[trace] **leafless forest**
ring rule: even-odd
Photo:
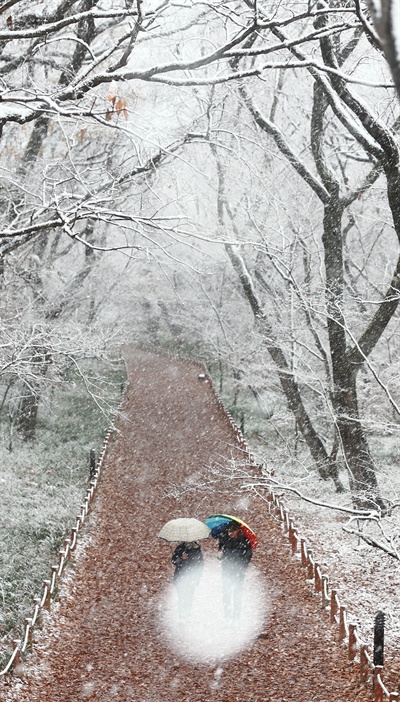
[[[345,518],[345,538],[369,548],[391,563],[399,559],[400,372],[399,349],[400,251],[399,16],[390,0],[239,1],[87,0],[0,0],[0,287],[0,425],[7,486],[12,484],[13,466],[23,464],[29,473],[36,452],[42,412],[50,413],[56,392],[80,384],[107,424],[113,417],[114,395],[104,388],[119,385],[118,347],[126,341],[204,361],[217,388],[268,473],[270,481],[299,505],[325,505],[323,515],[337,509]],[[4,601],[8,585],[0,572]],[[6,516],[1,531],[10,531]]]

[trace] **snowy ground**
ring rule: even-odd
[[[297,560],[293,558],[278,521],[268,514],[268,507],[252,494],[236,494],[224,481],[214,484],[214,490],[206,489],[204,496],[187,490],[179,501],[171,495],[171,485],[189,486],[203,467],[219,462],[223,464],[239,455],[239,448],[225,416],[219,411],[205,383],[199,385],[192,366],[135,351],[128,360],[131,387],[119,434],[108,459],[94,507],[95,522],[90,530],[91,542],[72,566],[73,572],[66,594],[61,592],[56,616],[48,622],[23,667],[23,680],[0,680],[0,689],[6,702],[74,702],[85,699],[154,702],[193,702],[237,700],[244,702],[309,702],[365,702],[372,696],[370,683],[360,684],[358,664],[348,665],[344,647],[338,643],[336,628],[331,626]],[[215,542],[207,540],[202,547],[205,561],[204,575],[196,593],[192,619],[183,630],[176,624],[176,593],[172,587],[171,545],[156,540],[161,526],[172,517],[191,515],[204,518],[222,507],[230,514],[239,511],[254,528],[260,540],[246,576],[242,618],[231,627],[222,618],[220,565]]]
[[[396,665],[400,650],[400,561],[378,548],[367,544],[362,538],[344,531],[349,527],[357,531],[359,527],[368,535],[380,542],[387,549],[396,550],[397,536],[400,532],[400,511],[396,509],[378,524],[351,522],[348,514],[332,508],[317,506],[316,502],[323,502],[339,508],[352,509],[349,493],[338,495],[313,472],[301,479],[289,469],[276,470],[274,478],[280,486],[288,485],[295,488],[315,502],[308,502],[298,497],[287,489],[276,487],[276,491],[283,495],[300,537],[305,538],[308,547],[312,549],[314,559],[321,565],[322,572],[329,577],[330,586],[337,588],[341,604],[347,606],[349,622],[356,624],[361,638],[372,648],[375,613],[380,610],[385,613],[385,666]],[[396,469],[379,475],[379,482],[382,495],[394,501],[400,492],[400,474]]]

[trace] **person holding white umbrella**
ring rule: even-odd
[[[169,542],[179,541],[180,542],[173,552],[172,563],[175,567],[174,580],[178,596],[178,605],[179,621],[183,624],[188,623],[192,607],[195,591],[200,581],[203,564],[203,557],[198,540],[208,538],[211,532],[210,528],[195,518],[180,518],[168,521],[157,536]]]
[[[182,542],[176,547],[172,556],[172,563],[175,567],[174,575],[173,577],[178,596],[178,603],[179,621],[182,623],[187,623],[191,612],[195,591],[199,584],[203,566],[203,557],[199,543],[195,541],[193,542]]]
[[[197,569],[203,565],[203,557],[200,545],[196,540],[192,542],[181,542],[175,549],[172,556],[172,563],[175,567],[174,576],[174,581],[176,581],[182,576],[189,572],[190,570]]]

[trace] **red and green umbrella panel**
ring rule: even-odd
[[[211,530],[211,536],[216,537],[224,530],[229,523],[234,522],[240,526],[242,532],[246,537],[248,539],[253,550],[258,546],[258,540],[252,529],[242,520],[234,516],[223,514],[213,514],[206,518],[205,523]]]

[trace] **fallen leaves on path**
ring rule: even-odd
[[[46,621],[32,653],[26,659],[23,679],[3,681],[2,691],[6,702],[76,702],[80,701],[203,702],[366,702],[372,698],[371,685],[360,684],[358,664],[347,662],[346,646],[337,642],[337,629],[329,627],[329,619],[296,557],[292,557],[279,521],[270,516],[267,504],[249,496],[244,510],[243,497],[222,483],[206,495],[188,490],[180,499],[171,496],[171,485],[184,484],[189,477],[214,462],[230,461],[233,456],[243,459],[230,423],[216,402],[208,382],[198,382],[198,369],[195,365],[133,349],[126,355],[130,385],[120,429],[108,457],[93,508],[88,531],[71,566],[52,615]],[[163,523],[174,517],[193,516],[203,520],[208,514],[220,511],[238,515],[253,527],[261,543],[254,554],[247,581],[265,601],[261,622],[255,626],[253,638],[230,657],[223,648],[209,660],[199,658],[189,630],[183,651],[171,641],[165,624],[174,611],[174,593],[171,587],[171,547],[155,538]],[[214,611],[214,622],[208,626],[210,637],[221,634],[218,584],[213,587],[193,616],[201,623],[202,611]],[[218,578],[215,541],[202,542],[205,560],[214,578]],[[222,629],[222,640],[240,636],[240,632]],[[247,592],[244,608],[251,620],[252,601]]]

